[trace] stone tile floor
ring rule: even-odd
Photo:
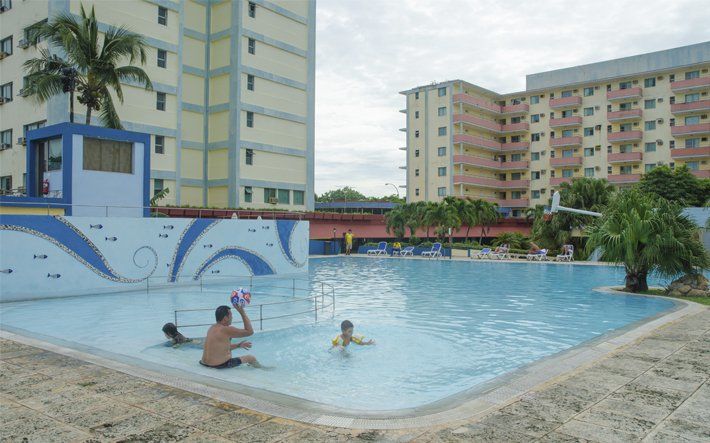
[[[109,369],[7,340],[0,340],[0,441],[75,442],[119,441],[252,442],[390,441],[443,442],[463,441],[546,442],[710,441],[710,308],[661,328],[609,357],[559,379],[476,421],[451,423],[443,427],[386,431],[368,431],[320,427],[280,419],[134,377]]]

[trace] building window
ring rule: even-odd
[[[276,195],[277,190],[273,188],[264,188],[264,203],[275,203],[277,202]]]
[[[583,113],[584,116],[593,116],[594,114],[594,108],[592,107],[586,107],[588,108],[584,108]]]
[[[0,0],[0,11],[4,12],[11,9],[12,7],[12,0]]]
[[[656,107],[656,100],[654,99],[647,99],[649,100],[644,100],[644,109],[655,109]]]
[[[251,186],[245,186],[244,189],[244,202],[247,203],[251,203],[253,200],[253,191]]]
[[[419,196],[420,195],[420,191],[419,188],[416,188],[415,191],[415,196]]]
[[[594,94],[594,88],[592,87],[585,87],[583,91],[583,95],[586,97],[587,96],[593,96]]]
[[[688,168],[688,169],[692,171],[696,171],[699,170],[700,164],[698,161],[693,161],[689,162],[686,162],[685,164]]]
[[[438,156],[441,157],[446,155],[446,147],[439,147],[438,150]]]
[[[304,191],[294,190],[293,193],[293,204],[296,205],[304,205]]]
[[[438,170],[438,176],[441,177],[446,176],[446,167],[439,167]]]
[[[156,99],[157,97],[156,105],[156,109],[158,110],[165,111],[166,109],[166,93],[161,92],[157,92]]]
[[[687,116],[689,117],[685,117],[684,121],[685,125],[696,125],[700,123],[700,116]]]
[[[539,95],[535,95],[530,97],[530,103],[533,104],[538,104],[540,99],[540,97]]]
[[[513,162],[522,161],[522,154],[518,154],[520,153],[516,154],[512,154],[511,157],[511,161]]]
[[[535,142],[536,141],[540,141],[540,133],[534,133],[532,134],[531,135],[531,141]]]
[[[538,190],[532,190],[531,193],[532,198],[535,199],[539,199],[541,195],[540,191]]]
[[[649,130],[655,130],[656,128],[656,121],[654,120],[652,121],[646,121],[644,125],[644,129],[648,131]]]
[[[594,177],[594,173],[595,171],[593,167],[591,168],[584,168],[584,176],[587,177]]]
[[[594,148],[590,148],[592,147],[588,148],[585,148],[584,151],[584,156],[587,157],[593,157],[594,155]]]
[[[162,49],[158,49],[157,54],[157,66],[162,68],[166,68],[167,62],[167,51]]]
[[[650,78],[648,78],[644,79],[644,87],[648,88],[649,87],[655,87],[656,85],[656,78],[654,77]]]
[[[571,97],[573,96],[573,91],[571,90],[566,90],[561,92],[561,96],[562,98]]]
[[[621,103],[619,106],[619,110],[622,111],[627,111],[632,109],[632,103],[630,102],[626,102],[628,103]]]
[[[675,104],[676,99],[675,96],[671,96],[669,99],[669,103],[671,104]]]
[[[521,199],[522,195],[521,191],[511,191],[511,199],[515,200],[520,199]]]
[[[644,172],[647,173],[651,171],[655,168],[656,164],[654,163],[650,163],[652,164],[645,164]]]
[[[685,97],[685,103],[689,103],[696,102],[700,100],[700,94],[698,93],[694,93],[692,94],[686,94]]]
[[[415,119],[418,119],[419,117],[419,111],[415,111]]]
[[[447,108],[445,107],[439,107],[438,110],[438,116],[446,116],[447,114]]]
[[[669,143],[669,147],[670,149],[674,149],[675,147],[675,140],[670,140]]]
[[[563,130],[561,135],[563,138],[566,137],[571,137],[574,135],[574,131],[570,129],[566,130]],[[586,130],[591,128],[585,128],[585,135],[587,135]]]
[[[46,148],[44,152],[44,161],[45,165],[43,172],[52,171],[57,171],[62,169],[62,162],[63,158],[62,147],[62,138],[56,138],[50,140],[45,144]],[[87,140],[86,138],[83,140]]]
[[[290,204],[290,190],[280,189],[278,191],[278,198],[279,204]]]
[[[447,195],[446,192],[446,187],[438,187],[438,188],[437,192],[439,197],[444,197]]]
[[[251,38],[249,38],[248,41],[248,50],[249,54],[255,54],[255,46],[256,42],[255,39]]]
[[[164,141],[165,137],[163,136],[156,135],[155,137],[154,152],[157,154],[164,154]]]
[[[572,178],[573,176],[573,172],[575,172],[571,169],[565,169],[563,170],[562,171],[562,177],[565,178]]]
[[[168,12],[167,8],[160,6],[158,8],[158,23],[162,25],[167,26],[168,18]]]
[[[540,114],[534,114],[530,116],[531,122],[531,123],[535,123],[540,122]]]
[[[5,192],[13,190],[12,189],[12,177],[13,176],[9,175],[8,176],[4,176],[0,177],[0,191],[5,191]]]
[[[419,138],[420,131],[419,130],[415,130],[415,138]]]
[[[255,76],[251,74],[248,74],[247,77],[247,89],[251,91],[254,91],[255,87]]]
[[[246,126],[250,128],[253,128],[254,126],[254,113],[251,111],[247,111],[246,114]]]
[[[420,175],[420,171],[419,169],[415,169],[415,177],[418,177]]]
[[[438,135],[441,136],[445,136],[447,133],[447,127],[439,127],[438,130]]]
[[[701,138],[689,138],[685,140],[685,148],[696,148],[700,147]]]
[[[0,150],[8,149],[12,147],[12,134],[13,130],[12,129],[8,129],[1,132],[0,133]]]
[[[0,86],[0,98],[4,102],[8,102],[13,100],[13,86],[12,82],[10,82]]]
[[[700,71],[696,70],[694,71],[686,72],[685,75],[685,80],[696,79],[694,78],[699,78],[700,74]]]
[[[521,123],[520,122],[522,121],[522,117],[518,117],[520,116],[516,117],[512,117],[511,120],[511,124]]]
[[[438,96],[441,97],[446,96],[446,87],[442,87],[438,88]]]
[[[415,100],[418,100],[419,98],[419,92],[415,92]]]
[[[162,179],[154,179],[153,182],[154,180],[153,196],[154,196],[158,194],[164,190],[164,180]]]
[[[612,174],[613,172],[612,166],[608,166],[607,169],[607,174]]]
[[[540,158],[540,153],[538,152],[532,152],[531,155],[531,160],[534,161],[539,160]]]
[[[4,56],[8,56],[12,54],[13,52],[13,38],[14,37],[10,36],[1,40],[0,41],[0,53],[4,53]]]
[[[531,179],[534,180],[539,180],[541,175],[540,171],[531,171]]]
[[[417,149],[416,151],[415,149],[415,155],[413,156],[418,157],[419,157],[419,152],[421,152]]]
[[[573,156],[574,151],[571,149],[566,149],[562,151],[562,158],[572,158]]]
[[[248,13],[249,17],[254,18],[255,18],[256,12],[256,4],[252,2],[249,2],[248,7]]]
[[[672,127],[676,126],[675,125],[675,118],[671,118],[670,120],[669,118],[669,125]]]
[[[83,169],[107,172],[127,173],[129,174],[133,172],[133,144],[129,142],[123,142],[112,140],[100,139],[84,137],[83,142]],[[51,143],[50,141],[50,155],[52,154]]]
[[[246,149],[245,152],[245,161],[246,165],[253,165],[254,152],[253,149]]]
[[[621,153],[628,153],[632,152],[632,145],[630,144],[622,144],[621,146],[620,144],[619,151]]]
[[[593,136],[594,134],[594,128],[592,127],[586,127],[588,128],[584,128],[584,136]]]
[[[632,82],[630,81],[626,81],[624,82],[620,82],[619,85],[619,89],[623,90],[632,88]]]

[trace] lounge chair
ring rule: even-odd
[[[473,255],[472,254],[472,258],[482,259],[483,258],[487,258],[489,257],[491,253],[491,249],[489,248],[483,248],[482,250]]]
[[[534,253],[530,253],[526,255],[527,260],[532,261],[546,261],[547,259],[547,254],[548,250],[546,249],[542,249]]]
[[[375,255],[377,256],[382,255],[386,255],[387,253],[387,242],[379,242],[377,248],[375,249],[371,249],[367,251],[367,255]]]
[[[489,254],[492,259],[502,259],[509,258],[508,255],[508,251],[509,251],[507,247],[501,247],[501,251],[497,252],[493,252]]]
[[[422,256],[433,258],[436,257],[440,257],[442,256],[441,251],[442,244],[438,242],[437,242],[432,245],[432,246],[431,250],[422,252]]]
[[[573,259],[574,247],[573,245],[566,245],[567,249],[565,253],[556,256],[556,260],[559,261],[570,261],[570,263]]]
[[[400,251],[399,252],[395,252],[394,255],[397,255],[401,257],[409,256],[413,256],[413,254],[415,247],[413,246],[409,246],[404,248]]]

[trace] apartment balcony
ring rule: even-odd
[[[489,199],[489,201],[498,204],[499,207],[514,208],[525,208],[529,207],[529,199]]]
[[[607,112],[607,120],[610,122],[618,122],[623,121],[638,120],[642,118],[643,112],[641,109],[634,109],[630,110],[618,111],[611,112]]]
[[[483,119],[481,118],[466,114],[455,114],[453,117],[453,123],[463,123],[467,124],[483,129],[491,131],[497,133],[501,133],[501,125],[495,121]]]
[[[529,113],[529,104],[522,104],[508,105],[501,107],[501,112],[504,114],[511,115]]]
[[[641,178],[641,174],[614,174],[609,176],[608,174],[607,181],[613,184],[621,184],[634,183],[639,182]]]
[[[608,133],[607,136],[607,140],[612,143],[626,142],[639,141],[642,139],[642,131],[635,130],[637,131],[624,131]]]
[[[607,91],[607,100],[612,101],[624,100],[631,99],[638,99],[642,97],[642,89],[639,87],[635,87],[633,88],[629,88],[612,91]]]
[[[574,96],[570,97],[565,97],[554,99],[550,99],[549,106],[554,109],[558,109],[570,107],[578,106],[582,104],[582,98],[579,96]]]
[[[467,184],[490,188],[513,189],[521,189],[529,187],[529,180],[513,180],[505,181],[492,178],[468,176],[469,175],[454,175],[454,184]]]
[[[639,152],[629,152],[625,153],[613,153],[607,154],[607,163],[631,163],[640,162],[643,157],[643,153]]]
[[[567,177],[556,177],[550,179],[550,185],[553,186],[558,186],[563,183],[571,183],[572,179],[573,178]]]
[[[529,166],[529,162],[527,161],[509,161],[505,162],[501,162],[500,168],[503,170],[527,170]]]
[[[671,132],[674,137],[680,136],[699,135],[703,135],[710,134],[710,123],[704,123],[700,124],[679,126],[675,126],[671,127]]]
[[[453,96],[453,100],[454,104],[459,103],[471,106],[475,108],[480,110],[498,115],[502,112],[501,106],[497,104],[478,97],[474,97],[464,93],[460,93]]]
[[[681,114],[706,111],[710,110],[710,100],[698,100],[698,101],[686,103],[676,103],[671,105],[671,112],[674,114]]]
[[[513,142],[505,143],[501,144],[501,151],[505,152],[528,151],[530,143],[527,141],[522,141],[520,142]]]
[[[478,136],[474,136],[466,134],[454,134],[453,141],[455,143],[461,143],[468,146],[495,151],[497,152],[501,150],[501,143],[497,142],[494,140],[486,139]]]
[[[549,140],[552,147],[580,146],[582,145],[582,137],[578,136],[572,136],[568,137],[555,138]]]
[[[678,148],[671,150],[671,158],[676,159],[698,159],[710,157],[710,146],[705,147],[691,148]]]
[[[699,178],[710,178],[710,170],[693,170],[690,172],[694,175]]]
[[[529,130],[529,124],[526,122],[520,122],[518,123],[513,123],[501,125],[501,132],[506,133],[524,132]]]
[[[686,80],[678,81],[671,83],[671,90],[674,92],[687,92],[695,90],[710,89],[710,76],[705,76],[707,77],[703,77]]]
[[[466,155],[454,155],[454,164],[465,164],[487,169],[506,170],[526,170],[529,164],[527,161],[501,162],[500,160],[496,160]]]
[[[582,164],[582,157],[561,157],[557,158],[550,158],[550,165],[554,167],[573,166],[578,166]]]
[[[582,116],[573,116],[569,117],[550,119],[549,126],[553,128],[577,126],[581,126],[582,122]]]

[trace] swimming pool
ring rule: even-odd
[[[253,341],[252,353],[271,370],[247,368],[219,371],[198,366],[201,349],[193,347],[174,349],[163,345],[162,324],[173,319],[175,309],[213,308],[226,302],[232,284],[211,285],[202,292],[194,288],[161,289],[147,293],[112,294],[0,304],[0,317],[4,328],[128,357],[139,364],[145,362],[321,403],[341,408],[372,411],[419,407],[455,395],[520,367],[657,314],[674,306],[670,300],[636,296],[620,296],[591,291],[595,287],[623,282],[623,269],[615,267],[404,259],[398,260],[346,257],[309,260],[309,279],[335,283],[337,296],[335,318],[323,318],[315,325],[311,314],[266,322],[264,332],[258,332],[248,340]],[[352,347],[347,352],[329,351],[330,339],[338,333],[340,320],[353,320],[355,331],[377,340],[375,347]],[[278,294],[260,298],[258,286],[254,292],[255,303],[280,299]],[[188,328],[185,335],[203,337],[207,327]],[[305,301],[289,309],[308,309],[311,302]]]

